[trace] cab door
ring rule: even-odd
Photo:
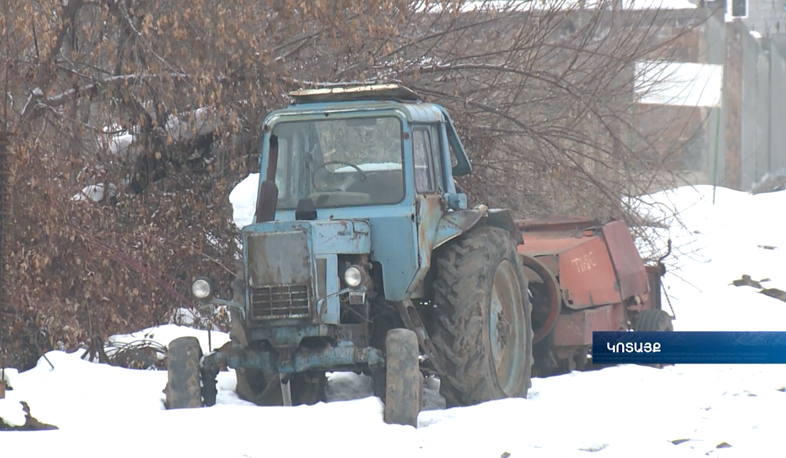
[[[444,200],[442,196],[445,191],[445,178],[442,164],[440,126],[439,122],[432,124],[414,125],[412,131],[412,142],[414,177],[414,181],[416,193],[415,208],[418,243],[418,260],[419,270],[408,291],[416,297],[420,291],[420,286],[430,266],[434,236],[439,222],[446,208]]]

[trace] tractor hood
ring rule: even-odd
[[[339,285],[337,259],[337,254],[368,254],[370,250],[370,224],[363,220],[334,220],[330,221],[274,221],[247,226],[243,231],[243,243],[246,277],[246,300],[249,322],[261,324],[270,319],[311,319],[316,322],[338,323],[337,307],[329,307],[329,301],[338,300]]]

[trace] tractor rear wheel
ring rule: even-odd
[[[168,382],[164,390],[166,407],[170,409],[187,408],[203,407],[203,390],[201,381],[202,373],[200,362],[202,355],[201,347],[197,338],[188,336],[175,339],[169,345],[167,355]],[[207,393],[208,401],[215,402],[215,393]],[[215,384],[211,387],[215,390]]]
[[[532,373],[532,342],[531,307],[528,297],[527,281],[523,274],[521,258],[516,251],[515,243],[507,232],[496,227],[482,226],[472,230],[438,252],[434,263],[436,270],[434,307],[429,333],[447,373],[442,376],[440,392],[446,400],[447,407],[478,404],[486,401],[511,397],[526,397]]]
[[[283,406],[283,400],[280,381],[278,375],[273,375],[268,381],[263,372],[257,369],[237,368],[236,373],[237,382],[236,392],[240,398],[260,406]],[[295,373],[290,380],[293,405],[312,405],[325,400],[326,376],[324,372]]]
[[[389,424],[409,425],[417,428],[417,418],[423,403],[423,377],[419,368],[419,346],[418,339],[415,333],[408,329],[397,328],[389,331],[386,338],[385,402],[384,415],[385,422]]]
[[[641,312],[638,317],[634,327],[635,331],[673,331],[673,326],[671,318],[665,311],[657,309],[649,309]]]

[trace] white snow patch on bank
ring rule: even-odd
[[[256,208],[257,195],[259,188],[259,173],[252,173],[233,188],[229,195],[229,200],[233,208],[233,218],[237,227],[241,229],[247,225],[252,223]]]
[[[749,286],[737,287],[730,283],[746,274],[755,280],[770,279],[761,286],[786,290],[786,232],[782,224],[782,212],[786,205],[786,192],[776,192],[757,195],[704,185],[660,192],[644,198],[649,204],[648,213],[651,218],[663,220],[670,229],[652,231],[660,234],[664,240],[671,237],[675,250],[673,255],[665,260],[669,269],[664,279],[667,294],[672,297],[678,318],[674,323],[675,330],[696,331],[786,331],[786,303],[761,294],[758,289]],[[679,210],[679,221],[669,215]]]
[[[13,427],[23,426],[26,422],[26,415],[20,402],[13,399],[0,399],[0,420],[7,425]]]
[[[630,365],[534,380],[527,399],[500,400],[470,407],[445,409],[435,379],[426,380],[427,409],[419,415],[418,428],[385,425],[381,400],[371,395],[371,378],[351,373],[328,374],[328,402],[309,407],[256,407],[236,397],[234,370],[219,373],[218,401],[215,407],[168,411],[163,406],[166,372],[125,369],[84,361],[79,353],[52,352],[33,369],[17,374],[7,402],[27,401],[37,420],[60,427],[59,431],[2,433],[1,456],[47,457],[76,454],[81,457],[160,457],[219,458],[284,456],[357,457],[585,457],[720,457],[781,457],[783,418],[786,405],[786,365],[677,365],[659,369]],[[647,197],[650,202],[680,210],[682,225],[670,218],[663,234],[672,237],[677,247],[664,280],[677,315],[676,330],[785,330],[786,303],[761,295],[756,288],[730,286],[731,281],[746,273],[758,280],[769,277],[768,287],[785,288],[786,234],[781,225],[782,208],[786,208],[786,192],[753,195],[718,188],[713,205],[711,186],[664,191]],[[196,335],[207,351],[207,332],[169,325],[112,338],[117,342],[152,339],[164,345],[180,335]],[[214,349],[228,337],[215,331],[211,335]]]

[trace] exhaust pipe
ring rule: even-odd
[[[277,205],[278,189],[275,183],[275,177],[278,159],[278,141],[276,135],[271,135],[270,140],[270,145],[268,157],[268,162],[265,179],[261,184],[255,215],[255,223],[274,221],[275,215]]]

